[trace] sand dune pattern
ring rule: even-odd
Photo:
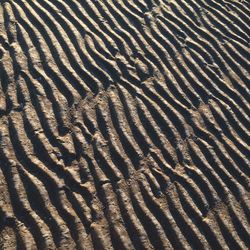
[[[249,160],[250,119],[249,62],[250,10],[248,1],[224,0],[17,0],[2,0],[0,4],[0,242],[0,249],[214,249],[247,249],[249,245]]]

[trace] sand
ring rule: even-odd
[[[249,249],[249,230],[250,116],[249,65],[250,10],[248,1],[223,0],[31,0],[2,0],[0,4],[0,249],[198,249]]]

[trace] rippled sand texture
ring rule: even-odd
[[[247,249],[249,245],[249,197],[250,115],[249,66],[250,6],[248,1],[223,0],[30,0],[1,0],[0,6],[0,249],[94,249]]]

